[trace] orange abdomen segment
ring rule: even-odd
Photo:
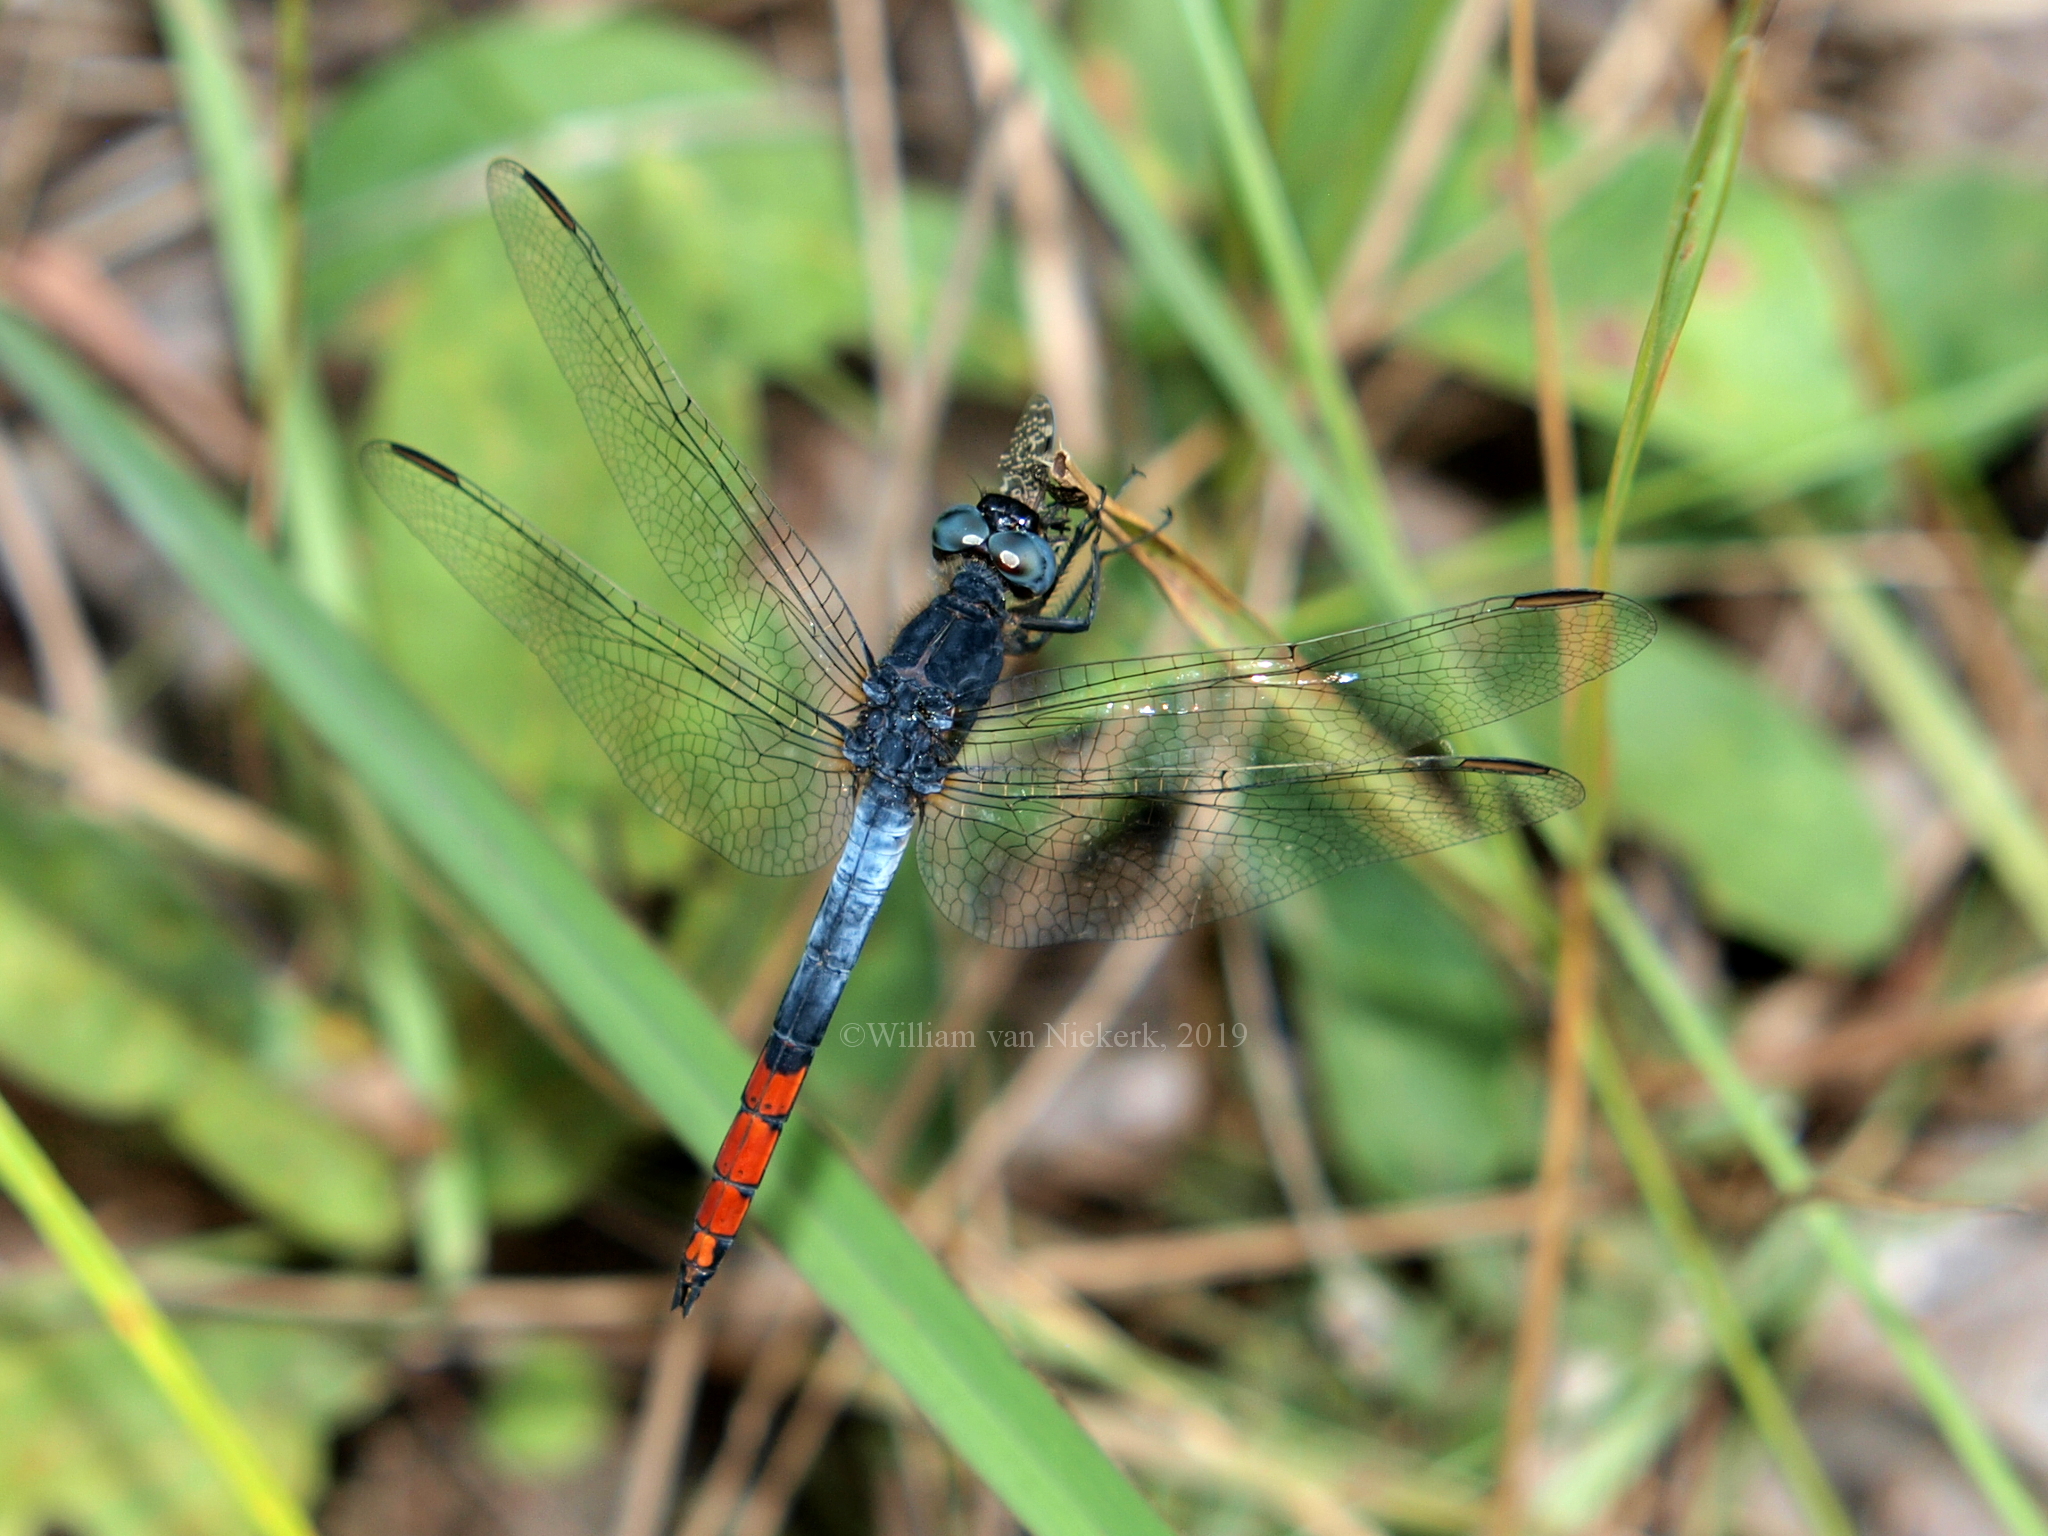
[[[743,1109],[730,1127],[714,1166],[715,1174],[737,1185],[749,1188],[757,1187],[779,1140],[780,1130],[752,1111]]]
[[[769,1067],[767,1056],[778,1047],[772,1039],[752,1070],[742,1096],[742,1106],[727,1132],[713,1166],[712,1179],[700,1203],[678,1281],[674,1304],[687,1313],[723,1258],[744,1221],[808,1071],[808,1065],[779,1071]]]

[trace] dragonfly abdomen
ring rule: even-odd
[[[687,1314],[729,1249],[746,1217],[808,1070],[898,867],[907,853],[916,813],[906,790],[886,780],[874,779],[865,787],[855,809],[853,828],[770,1032],[743,1092],[741,1106],[721,1145],[685,1251],[673,1303]]]

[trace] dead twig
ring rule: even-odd
[[[181,361],[151,328],[133,302],[85,251],[69,243],[48,237],[31,240],[0,269],[0,290],[131,395],[217,475],[237,485],[249,479],[261,441],[255,426],[232,395]]]
[[[1123,1298],[1170,1290],[1274,1278],[1297,1272],[1310,1262],[1310,1249],[1299,1224],[1291,1219],[1176,1232],[1037,1245],[1023,1250],[1016,1261],[1084,1296],[1100,1299]],[[1497,1194],[1346,1212],[1339,1217],[1347,1249],[1357,1255],[1386,1257],[1429,1252],[1456,1244],[1519,1236],[1528,1230],[1535,1206],[1532,1188]],[[1574,1217],[1583,1220],[1599,1207],[1594,1195],[1581,1189],[1574,1197]]]
[[[704,1322],[709,1309],[700,1307],[698,1317],[687,1320],[680,1310],[671,1310],[660,1325],[628,1447],[618,1506],[609,1536],[658,1536],[674,1493],[684,1446],[708,1356],[712,1330]]]

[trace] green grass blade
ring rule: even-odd
[[[213,235],[238,336],[245,382],[252,396],[260,395],[280,358],[285,308],[279,252],[278,206],[275,186],[262,155],[266,137],[259,132],[239,64],[234,19],[221,0],[159,0],[155,12],[178,79],[185,129],[192,138],[207,195]]]
[[[1759,46],[1758,32],[1771,7],[1766,0],[1741,0],[1689,150],[1652,305],[1642,336],[1606,488],[1591,567],[1593,586],[1603,585],[1647,437],[1649,422],[1700,284],[1739,161],[1748,104],[1748,84]]]
[[[362,584],[352,545],[353,507],[338,434],[301,335],[301,209],[297,195],[280,197],[234,45],[233,18],[216,0],[164,0],[162,11],[210,198],[213,231],[239,329],[245,373],[261,400],[287,564],[295,580],[326,612],[355,627],[363,622]],[[402,911],[384,873],[363,859],[360,885],[369,911],[359,934],[363,979],[373,1012],[406,1078],[448,1127],[448,1143],[425,1163],[416,1192],[415,1215],[423,1267],[441,1285],[457,1285],[480,1270],[489,1242],[480,1176],[452,1089],[455,1050],[448,1024]],[[306,0],[292,0],[278,11],[278,68],[284,88],[279,106],[287,157],[302,155],[306,88]]]
[[[1836,1273],[1858,1297],[1949,1446],[2007,1529],[2017,1536],[2041,1536],[2048,1528],[2041,1508],[1996,1441],[1980,1423],[1975,1412],[1914,1321],[1885,1288],[1838,1207],[1815,1202],[1803,1212],[1803,1224]]]
[[[1855,1529],[1802,1429],[1794,1408],[1749,1328],[1739,1302],[1709,1242],[1694,1221],[1676,1173],[1604,1029],[1594,1020],[1587,1032],[1585,1065],[1606,1119],[1655,1224],[1682,1271],[1715,1348],[1751,1419],[1812,1528],[1829,1536],[1854,1536]]]
[[[107,1236],[68,1187],[5,1099],[0,1097],[0,1183],[127,1348],[235,1494],[254,1526],[269,1536],[315,1536],[312,1523],[200,1369],[195,1359]]]
[[[124,510],[238,636],[267,675],[396,825],[562,1000],[614,1067],[640,1090],[702,1161],[713,1156],[750,1063],[698,1000],[520,809],[358,644],[281,577],[241,535],[218,500],[166,456],[152,437],[44,337],[0,307],[0,370],[111,491]],[[758,1202],[756,1219],[932,1424],[1037,1536],[1165,1532],[1158,1517],[1042,1385],[1010,1356],[993,1330],[852,1166],[799,1114],[781,1146],[774,1180]]]
[[[1823,540],[1794,537],[1778,542],[1779,559],[1796,573],[1815,612],[1903,742],[1941,790],[2041,943],[2048,944],[2048,842],[2022,791],[2005,770],[1997,747],[1899,616],[1842,554]]]
[[[1392,613],[1418,612],[1430,603],[1395,532],[1385,483],[1352,399],[1346,375],[1327,328],[1318,287],[1234,41],[1214,0],[1178,0],[1225,160],[1246,223],[1251,232],[1326,441],[1333,446],[1345,499],[1324,509],[1326,522],[1353,524],[1346,536],[1364,567],[1358,573],[1378,606]]]
[[[350,544],[351,502],[337,434],[309,362],[293,337],[299,308],[288,285],[299,278],[287,251],[298,244],[298,231],[287,229],[269,158],[269,137],[261,132],[237,54],[234,18],[220,0],[160,0],[156,11],[176,70],[186,125],[194,143],[208,199],[212,232],[237,333],[244,377],[251,397],[263,402],[280,498],[285,545],[294,575],[328,610],[356,621],[363,607]]]
[[[1593,904],[1610,944],[1697,1071],[1702,1073],[1778,1191],[1791,1199],[1809,1197],[1815,1184],[1815,1170],[1737,1065],[1720,1028],[1690,993],[1654,937],[1614,880],[1601,874],[1593,885]],[[1883,1288],[1868,1257],[1835,1209],[1815,1202],[1806,1209],[1805,1223],[1835,1273],[1862,1300],[1920,1399],[1958,1459],[2009,1529],[2024,1536],[2048,1536],[2048,1519],[1909,1316]]]

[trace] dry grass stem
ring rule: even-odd
[[[1582,871],[1570,871],[1561,883],[1560,944],[1552,998],[1543,1138],[1513,1351],[1496,1492],[1488,1528],[1497,1536],[1512,1536],[1522,1529],[1534,1480],[1537,1443],[1552,1373],[1573,1225],[1574,1183],[1585,1140],[1587,1095],[1583,1064],[1586,1032],[1596,1000],[1595,939]]]
[[[87,774],[125,811],[212,859],[284,885],[316,888],[332,886],[336,873],[324,849],[256,804],[178,771],[109,737],[80,731],[13,700],[0,698],[0,752],[31,768],[72,778]]]
[[[1300,1225],[1291,1219],[1165,1233],[1043,1244],[1024,1249],[1017,1261],[1080,1295],[1101,1299],[1132,1297],[1157,1292],[1280,1277],[1308,1266],[1311,1253]],[[1528,1231],[1534,1210],[1533,1189],[1506,1193],[1431,1201],[1343,1213],[1340,1219],[1346,1247],[1358,1255],[1387,1257],[1427,1253],[1450,1245],[1519,1236]],[[1582,1191],[1574,1201],[1575,1214],[1582,1220],[1597,1208],[1592,1195]]]
[[[960,1061],[960,1053],[949,1049],[924,1050],[896,1090],[862,1152],[863,1168],[871,1179],[887,1184],[926,1117],[939,1091]],[[978,1026],[990,1013],[1018,975],[1025,956],[1025,951],[976,945],[944,991],[949,1000],[933,1031],[943,1039]]]
[[[1575,79],[1563,105],[1565,115],[1582,125],[1589,137],[1597,141],[1618,139],[1634,129],[1664,87],[1684,40],[1710,8],[1713,0],[1631,0]]]
[[[1340,338],[1350,332],[1375,332],[1393,273],[1477,95],[1502,22],[1506,0],[1462,0],[1442,27],[1433,51],[1413,91],[1377,189],[1353,238],[1327,300],[1331,327]]]
[[[1268,467],[1244,581],[1244,602],[1252,613],[1264,616],[1281,612],[1291,605],[1299,589],[1301,562],[1312,527],[1307,498],[1298,481],[1278,462]]]
[[[940,1171],[920,1193],[910,1215],[911,1226],[928,1245],[939,1244],[999,1172],[1020,1139],[1093,1054],[1093,1044],[1050,1039],[1038,1046],[973,1124]],[[1110,944],[1060,1017],[1080,1023],[1093,1041],[1095,1023],[1115,1020],[1129,1007],[1173,944],[1173,940],[1127,940]]]
[[[791,1504],[823,1448],[830,1431],[858,1391],[871,1366],[852,1335],[841,1328],[811,1372],[776,1436],[762,1469],[730,1529],[732,1536],[777,1536],[787,1520]]]
[[[1027,331],[1039,386],[1055,405],[1063,436],[1083,457],[1097,457],[1108,445],[1105,355],[1071,188],[1041,108],[1029,100],[1004,113],[999,148],[1018,248],[1019,278]],[[985,113],[1018,91],[1016,66],[1003,43],[986,27],[963,12],[959,22],[976,95]]]
[[[1384,1371],[1397,1302],[1385,1282],[1365,1266],[1352,1244],[1321,1160],[1308,1129],[1313,1122],[1290,1046],[1281,1030],[1279,1000],[1258,926],[1248,918],[1236,917],[1219,926],[1226,991],[1232,1013],[1248,1027],[1242,1067],[1273,1169],[1319,1281],[1320,1321],[1351,1372],[1368,1378]]]
[[[60,240],[44,237],[29,241],[0,267],[0,291],[79,352],[107,377],[132,395],[214,474],[231,483],[246,481],[256,460],[258,432],[235,398],[211,379],[191,369],[150,326],[130,298],[84,250]]]
[[[1639,597],[1705,593],[1728,596],[1779,596],[1798,592],[1778,552],[1788,540],[1734,539],[1711,542],[1676,540],[1629,542],[1616,549],[1609,579],[1616,587]],[[1915,588],[1937,585],[1949,579],[1949,566],[1926,535],[1914,531],[1814,536],[1887,586]],[[1452,600],[1540,584],[1553,578],[1547,553],[1538,556],[1533,546],[1517,558],[1492,558],[1470,546],[1425,564],[1433,588]]]
[[[901,163],[887,11],[883,0],[832,0],[844,110],[853,173],[874,358],[879,421],[876,436],[888,522],[903,522],[912,492],[908,477],[914,472],[903,450],[913,405],[915,292]],[[900,610],[903,600],[898,541],[877,540],[867,576],[855,598],[865,625]]]
[[[1129,555],[1145,570],[1177,618],[1207,645],[1227,645],[1251,636],[1269,640],[1273,634],[1236,593],[1167,532],[1157,529],[1158,519],[1146,520],[1099,486],[1061,449],[1054,455],[1054,476],[1082,493],[1101,511],[1107,524],[1123,539],[1133,540]],[[1201,434],[1205,446],[1211,430],[1204,423],[1189,431]],[[1177,453],[1178,443],[1165,452]]]
[[[925,341],[910,362],[893,438],[884,441],[883,500],[872,539],[879,576],[891,581],[902,567],[901,553],[931,511],[933,461],[948,401],[953,370],[974,313],[977,286],[994,228],[999,172],[996,144],[1007,104],[1000,104],[977,145],[962,192],[958,230],[934,303]]]
[[[1294,1529],[1315,1536],[1384,1536],[1383,1527],[1355,1510],[1325,1483],[1301,1477],[1300,1469],[1275,1460],[1265,1447],[1248,1443],[1222,1418],[1194,1411],[1166,1412],[1150,1404],[1129,1405],[1092,1398],[1076,1398],[1069,1403],[1091,1435],[1118,1460],[1169,1483],[1192,1485],[1257,1499]]]
[[[672,1500],[690,1425],[708,1357],[712,1331],[708,1323],[709,1308],[700,1308],[697,1316],[688,1318],[679,1310],[669,1311],[658,1328],[638,1410],[629,1440],[617,1507],[610,1528],[610,1536],[660,1536]]]
[[[2036,966],[1981,989],[1965,1000],[1942,1006],[1913,1005],[1885,1007],[1841,1023],[1823,1036],[1792,1048],[1738,1054],[1746,1069],[1772,1085],[1803,1088],[1822,1082],[1859,1082],[1879,1078],[1911,1060],[2048,1030],[2048,966]]]
[[[80,735],[108,737],[114,729],[113,712],[98,651],[46,519],[36,500],[12,436],[0,429],[0,558],[51,713]],[[81,790],[93,787],[97,758],[78,764]]]
[[[29,224],[38,192],[47,177],[67,115],[75,57],[67,45],[70,28],[63,17],[46,12],[34,19],[35,34],[23,61],[22,80],[11,109],[0,123],[0,247],[12,245]]]
[[[1572,1227],[1572,1193],[1583,1148],[1588,1103],[1583,1060],[1586,1029],[1597,994],[1597,951],[1583,868],[1573,868],[1563,874],[1557,962],[1552,987],[1543,1133],[1535,1209],[1517,1319],[1495,1501],[1489,1525],[1496,1536],[1513,1536],[1523,1525],[1558,1330]],[[1510,77],[1516,112],[1512,197],[1523,236],[1532,334],[1541,464],[1549,522],[1553,583],[1576,588],[1584,581],[1577,474],[1558,311],[1539,170],[1539,113],[1534,0],[1510,0]],[[1603,744],[1594,739],[1586,861],[1598,861]],[[1567,737],[1576,742],[1591,731],[1574,731],[1571,725],[1604,722],[1604,712],[1578,722],[1579,709],[1566,704]]]
[[[724,1536],[742,1499],[781,1406],[809,1369],[818,1322],[816,1311],[807,1307],[793,1310],[778,1323],[756,1355],[743,1382],[713,1461],[687,1502],[675,1528],[675,1536]]]
[[[338,1327],[407,1331],[425,1326],[482,1334],[546,1331],[648,1331],[666,1314],[674,1279],[665,1275],[477,1280],[449,1294],[410,1279],[359,1273],[310,1274],[275,1271],[253,1272],[167,1256],[142,1260],[138,1266],[155,1294],[173,1311]]]
[[[1477,1509],[1454,1483],[1431,1476],[1418,1461],[1385,1442],[1366,1436],[1330,1435],[1327,1426],[1240,1391],[1219,1392],[1180,1364],[1142,1349],[1102,1316],[1034,1272],[1009,1264],[1004,1256],[977,1246],[964,1255],[964,1270],[977,1295],[1044,1364],[1117,1389],[1115,1399],[1070,1395],[1067,1402],[1105,1450],[1166,1480],[1239,1493],[1264,1505],[1286,1526],[1375,1531],[1374,1516],[1433,1530],[1469,1527]]]
[[[1335,344],[1349,357],[1368,351],[1417,319],[1471,289],[1514,255],[1522,241],[1514,211],[1503,208],[1433,255],[1407,270],[1377,311],[1333,307],[1330,322]],[[1582,198],[1601,185],[1634,152],[1632,143],[1622,138],[1588,142],[1558,162],[1540,181],[1547,219],[1554,225]]]

